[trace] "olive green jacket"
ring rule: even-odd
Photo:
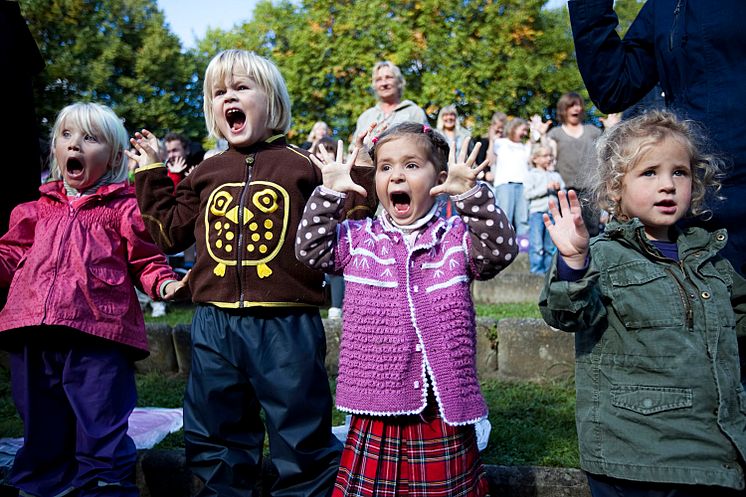
[[[744,487],[744,469],[738,460],[746,455],[746,395],[741,385],[736,330],[743,331],[746,324],[746,282],[718,252],[726,245],[727,235],[723,229],[712,233],[696,228],[676,232],[680,262],[666,258],[646,239],[642,224],[636,219],[627,223],[610,222],[605,233],[591,240],[589,269],[583,278],[574,282],[558,280],[556,262],[548,276],[538,305],[547,324],[565,331],[575,332],[576,360],[576,417],[582,468],[589,472],[628,480],[713,485],[736,488]]]

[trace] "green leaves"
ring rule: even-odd
[[[545,0],[462,0],[454,3],[437,0],[297,0],[262,0],[255,8],[252,20],[227,31],[211,28],[195,49],[184,52],[167,25],[155,0],[20,0],[21,6],[48,65],[36,84],[38,115],[47,130],[60,108],[76,100],[95,100],[111,105],[132,132],[145,126],[162,135],[165,130],[181,131],[196,140],[206,135],[202,114],[201,93],[203,72],[211,57],[228,47],[252,50],[272,59],[279,66],[287,82],[293,105],[292,141],[301,142],[316,120],[329,122],[336,135],[347,140],[360,113],[374,104],[370,71],[377,60],[391,60],[400,66],[407,82],[404,98],[413,100],[426,110],[433,125],[440,107],[456,103],[465,125],[475,134],[484,135],[493,111],[526,117],[534,113],[552,117],[558,96],[567,91],[585,92],[576,65],[567,9],[544,10]],[[626,30],[642,4],[641,0],[619,0],[616,4]]]
[[[21,0],[21,7],[46,63],[46,68],[36,81],[37,113],[44,129],[48,130],[61,108],[77,100],[94,100],[111,106],[131,131],[147,127],[161,133],[166,130],[182,131],[194,138],[204,135],[199,88],[195,84],[197,76],[194,58],[182,53],[179,39],[167,29],[163,14],[158,10],[155,0]]]
[[[457,104],[466,124],[477,133],[485,133],[493,112],[497,110],[525,117],[536,112],[543,114],[551,112],[558,97],[564,92],[582,90],[582,82],[575,66],[571,35],[566,11],[542,11],[543,0],[487,0],[444,3],[437,0],[356,1],[306,0],[299,4],[262,2],[257,6],[253,20],[230,32],[212,32],[200,44],[200,52],[205,55],[236,45],[270,56],[286,77],[293,104],[294,128],[300,135],[306,133],[317,120],[326,120],[341,138],[347,138],[354,129],[357,115],[375,103],[370,88],[372,67],[376,61],[389,59],[400,66],[407,82],[404,98],[412,99],[425,109],[433,123],[441,106]]]

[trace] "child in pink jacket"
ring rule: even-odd
[[[52,132],[52,173],[54,180],[40,187],[41,199],[17,206],[11,214],[10,229],[0,240],[0,287],[9,288],[7,303],[0,313],[0,341],[10,352],[13,399],[24,424],[24,445],[18,452],[8,481],[28,495],[63,495],[75,490],[79,496],[138,496],[133,477],[137,455],[133,441],[127,435],[128,418],[136,403],[133,361],[148,355],[144,322],[134,290],[134,284],[154,298],[169,299],[184,287],[168,264],[164,254],[152,242],[139,213],[133,188],[127,185],[127,160],[123,152],[129,138],[119,118],[107,107],[92,103],[78,103],[65,107],[58,116]]]

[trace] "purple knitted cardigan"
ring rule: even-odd
[[[473,277],[488,279],[510,263],[517,252],[513,231],[501,210],[495,207],[492,193],[485,184],[457,199],[456,205],[463,217],[438,218],[426,225],[413,247],[408,246],[401,231],[387,226],[379,220],[346,221],[339,225],[335,244],[334,218],[344,196],[318,188],[307,204],[296,242],[296,254],[303,263],[326,270],[343,271],[345,280],[344,317],[336,398],[338,408],[347,412],[372,415],[420,414],[427,404],[427,381],[431,382],[442,418],[450,425],[474,423],[487,415],[487,407],[481,394],[476,372],[476,324],[469,286]]]

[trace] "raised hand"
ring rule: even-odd
[[[539,141],[539,139],[547,133],[548,129],[552,122],[550,119],[543,123],[541,116],[534,114],[530,120],[530,126],[531,136],[534,141]]]
[[[125,154],[131,159],[137,162],[139,167],[150,165],[161,161],[159,153],[159,143],[157,137],[148,130],[144,129],[140,132],[136,132],[134,137],[129,140],[137,153],[125,149]]]
[[[560,254],[569,267],[576,269],[584,268],[589,248],[589,234],[582,218],[580,203],[575,190],[569,190],[566,194],[563,190],[558,192],[559,208],[553,200],[549,200],[549,214],[543,214],[543,221],[550,235]]]
[[[477,176],[488,166],[488,161],[475,165],[476,158],[481,147],[481,143],[476,143],[472,151],[467,158],[468,145],[470,138],[464,138],[458,160],[455,156],[455,147],[450,147],[448,163],[448,174],[445,182],[430,189],[430,196],[436,196],[442,193],[446,193],[450,195],[459,195],[468,191],[474,187],[477,180]]]
[[[605,129],[607,130],[620,122],[622,118],[622,113],[614,113],[608,114],[605,118],[603,117],[599,118]]]
[[[355,192],[367,197],[367,191],[361,186],[353,182],[350,175],[350,171],[355,162],[360,149],[357,146],[353,147],[347,162],[344,162],[344,143],[339,139],[337,150],[336,159],[331,153],[327,151],[323,144],[319,146],[319,153],[310,155],[311,161],[321,170],[323,181],[323,186],[331,190],[339,192]]]
[[[173,161],[169,160],[166,164],[170,172],[174,173],[179,174],[185,171],[188,166],[186,160],[182,157],[176,157]]]
[[[374,166],[368,152],[372,147],[372,141],[375,136],[374,131],[378,126],[378,122],[374,121],[368,125],[369,126],[355,137],[354,146],[363,152],[358,154],[356,164],[357,166],[370,167]],[[384,123],[378,133],[379,134],[387,128],[387,124]]]

